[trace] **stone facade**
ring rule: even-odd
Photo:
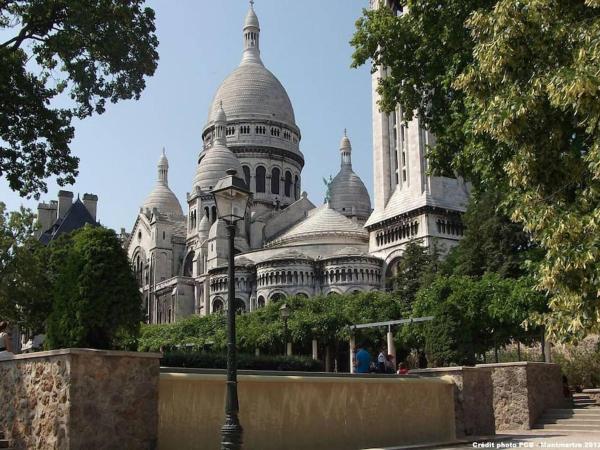
[[[292,103],[283,85],[263,64],[260,54],[260,27],[258,18],[251,3],[242,31],[244,47],[241,61],[216,91],[202,135],[202,149],[199,155],[190,156],[190,162],[197,163],[191,191],[186,195],[187,209],[185,216],[177,199],[168,186],[168,162],[164,152],[159,159],[157,184],[142,205],[126,246],[143,295],[148,323],[169,323],[191,314],[207,315],[223,308],[227,293],[228,236],[225,224],[218,216],[212,190],[227,169],[234,168],[245,181],[253,197],[245,220],[238,222],[234,244],[236,256],[236,308],[249,312],[274,300],[296,295],[307,296],[369,291],[383,288],[382,259],[369,254],[369,233],[362,227],[371,212],[371,202],[365,186],[352,167],[350,140],[345,132],[340,143],[340,170],[329,186],[327,204],[317,207],[301,189],[304,158],[300,148],[302,134],[296,123]]]
[[[82,449],[121,448],[146,450],[156,448],[158,395],[159,354],[105,351],[81,349],[66,349],[15,356],[7,359],[0,359],[0,404],[4,406],[0,418],[0,431],[4,432],[15,448],[23,449],[36,448],[68,450]]]
[[[484,364],[473,367],[456,367],[412,370],[412,374],[429,377],[444,377],[453,381],[455,385],[455,411],[457,436],[479,435],[491,435],[506,430],[531,429],[537,420],[546,409],[565,407],[567,400],[563,397],[561,367],[555,364],[528,362],[515,362],[517,363]]]
[[[399,105],[391,114],[381,112],[379,108],[380,97],[376,90],[381,79],[386,77],[388,69],[384,67],[376,67],[372,74],[372,105],[374,192],[374,209],[365,225],[370,234],[369,252],[383,260],[386,277],[396,274],[398,259],[402,254],[407,243],[417,238],[428,246],[436,245],[440,253],[444,254],[462,238],[463,228],[461,217],[466,208],[469,195],[469,186],[461,179],[433,176],[428,173],[427,151],[429,146],[435,146],[435,137],[423,127],[418,116],[407,122],[404,113]],[[388,7],[396,14],[404,14],[398,2],[391,0],[373,0],[370,4],[371,8]]]
[[[493,391],[491,375],[491,370],[471,367],[461,367],[454,367],[413,370],[409,373],[425,377],[443,377],[451,380],[454,384],[454,406],[456,425],[456,434],[457,438],[468,436],[486,436],[495,434],[495,424],[493,406]]]

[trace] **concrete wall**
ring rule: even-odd
[[[454,440],[453,387],[450,381],[404,377],[342,376],[310,375],[260,375],[242,370],[239,380],[240,421],[244,431],[244,448],[265,450],[304,449],[347,450],[419,443],[435,443]],[[161,373],[159,403],[159,449],[206,449],[219,447],[220,431],[224,418],[225,382],[224,372],[188,369]]]
[[[16,356],[0,360],[0,403],[2,410],[0,417],[0,431],[4,432],[15,448],[95,449],[106,448],[151,449],[156,448],[159,361],[160,354],[104,351],[84,349],[65,349]]]
[[[424,377],[441,377],[451,380],[454,384],[454,409],[456,421],[456,437],[495,435],[495,425],[493,399],[493,390],[491,374],[491,369],[459,366],[461,367],[434,368],[430,369],[411,370],[411,374],[415,374]]]

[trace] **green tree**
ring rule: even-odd
[[[529,340],[540,335],[540,330],[536,328],[525,328],[525,323],[532,312],[543,312],[546,302],[544,296],[533,288],[532,280],[527,278],[514,279],[502,278],[496,274],[487,274],[478,279],[466,276],[438,276],[433,283],[419,291],[413,307],[413,316],[435,316],[433,321],[407,329],[407,333],[413,334],[412,339],[423,343],[429,362],[434,365],[473,364],[481,354],[492,348],[502,346],[514,339]]]
[[[47,272],[47,252],[45,247],[38,242],[34,235],[35,227],[35,217],[31,211],[23,208],[15,212],[8,213],[4,204],[0,201],[0,317],[13,323],[34,331],[41,331],[44,327],[45,320],[51,308],[51,298],[48,287],[49,283]]]
[[[503,211],[502,196],[493,190],[482,193],[474,192],[471,198],[467,210],[462,219],[465,226],[465,234],[457,246],[453,248],[445,263],[444,272],[450,274],[482,277],[486,273],[496,273],[502,277],[517,278],[530,274],[531,270],[528,263],[538,262],[543,256],[542,252],[532,241],[521,225],[513,222]]]
[[[78,347],[88,347],[105,349],[129,347],[137,338],[142,317],[140,293],[126,255],[114,231],[105,228],[87,226],[59,239],[52,244],[53,250],[59,256],[54,263],[55,278],[53,282],[53,308],[48,318],[47,345],[51,348]]]
[[[596,0],[522,0],[459,1],[408,0],[400,2],[409,12],[397,17],[385,9],[367,12],[357,23],[357,31],[352,41],[355,48],[354,65],[365,64],[370,58],[375,64],[387,67],[389,75],[380,85],[381,107],[388,112],[399,102],[408,119],[415,110],[424,125],[436,135],[438,142],[427,154],[433,170],[443,174],[457,171],[474,183],[478,190],[500,192],[509,217],[519,223],[545,253],[537,274],[538,287],[551,293],[550,311],[542,318],[549,332],[560,338],[575,338],[600,329],[600,276],[600,206],[600,148],[598,144],[600,48],[597,44],[600,33],[600,3]]]
[[[586,333],[600,330],[600,186],[600,79],[597,75],[600,69],[600,4],[593,0],[527,0],[521,1],[499,0],[492,10],[475,12],[467,22],[475,41],[473,65],[464,71],[454,85],[466,95],[469,119],[466,124],[476,138],[492,138],[498,147],[468,146],[460,153],[472,160],[485,186],[504,186],[513,221],[519,221],[546,252],[537,277],[541,287],[553,293],[545,323],[550,332],[559,337],[578,337]],[[479,169],[493,159],[503,170],[496,172],[485,172]]]
[[[413,302],[418,291],[422,285],[425,285],[432,281],[438,269],[439,257],[435,244],[430,248],[422,245],[421,241],[412,240],[405,246],[403,254],[398,260],[395,266],[395,275],[388,280],[388,284],[395,294],[409,304]]]
[[[153,9],[143,7],[144,0],[90,0],[0,0],[0,30],[5,38],[0,43],[0,175],[6,178],[11,188],[24,196],[39,196],[40,192],[46,192],[46,178],[55,174],[59,185],[73,183],[78,171],[78,159],[71,154],[69,145],[75,133],[70,121],[74,118],[82,119],[94,113],[103,114],[107,99],[114,103],[123,99],[138,98],[145,86],[144,77],[154,75],[158,58]]]

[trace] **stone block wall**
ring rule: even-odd
[[[495,425],[493,409],[493,390],[490,370],[480,369],[472,367],[448,367],[446,368],[438,368],[413,370],[409,373],[425,377],[443,377],[450,380],[454,383],[454,406],[456,425],[456,437],[495,435]]]
[[[95,448],[155,449],[157,444],[159,359],[160,354],[104,351],[84,349],[64,349],[16,356],[0,360],[0,404],[3,408],[0,418],[0,428],[13,443],[14,448],[36,448],[69,450]]]
[[[562,378],[560,367],[555,364],[528,362],[516,362],[518,363],[485,364],[474,367],[454,367],[411,370],[411,374],[427,377],[440,377],[452,380],[455,386],[454,393],[454,405],[456,421],[456,436],[461,436],[492,435],[496,432],[507,430],[530,429],[546,409],[564,407],[566,403],[562,389]]]
[[[496,431],[523,429],[530,429],[546,409],[565,406],[565,400],[562,390],[562,378],[560,367],[556,364],[529,362],[517,362],[515,363],[485,364],[476,367],[491,371],[493,390],[493,402]]]

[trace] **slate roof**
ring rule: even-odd
[[[79,198],[71,205],[64,218],[60,218],[47,230],[39,238],[40,242],[46,245],[57,238],[61,235],[82,228],[85,224],[89,224],[92,226],[98,226],[99,224],[94,220],[85,206]]]

